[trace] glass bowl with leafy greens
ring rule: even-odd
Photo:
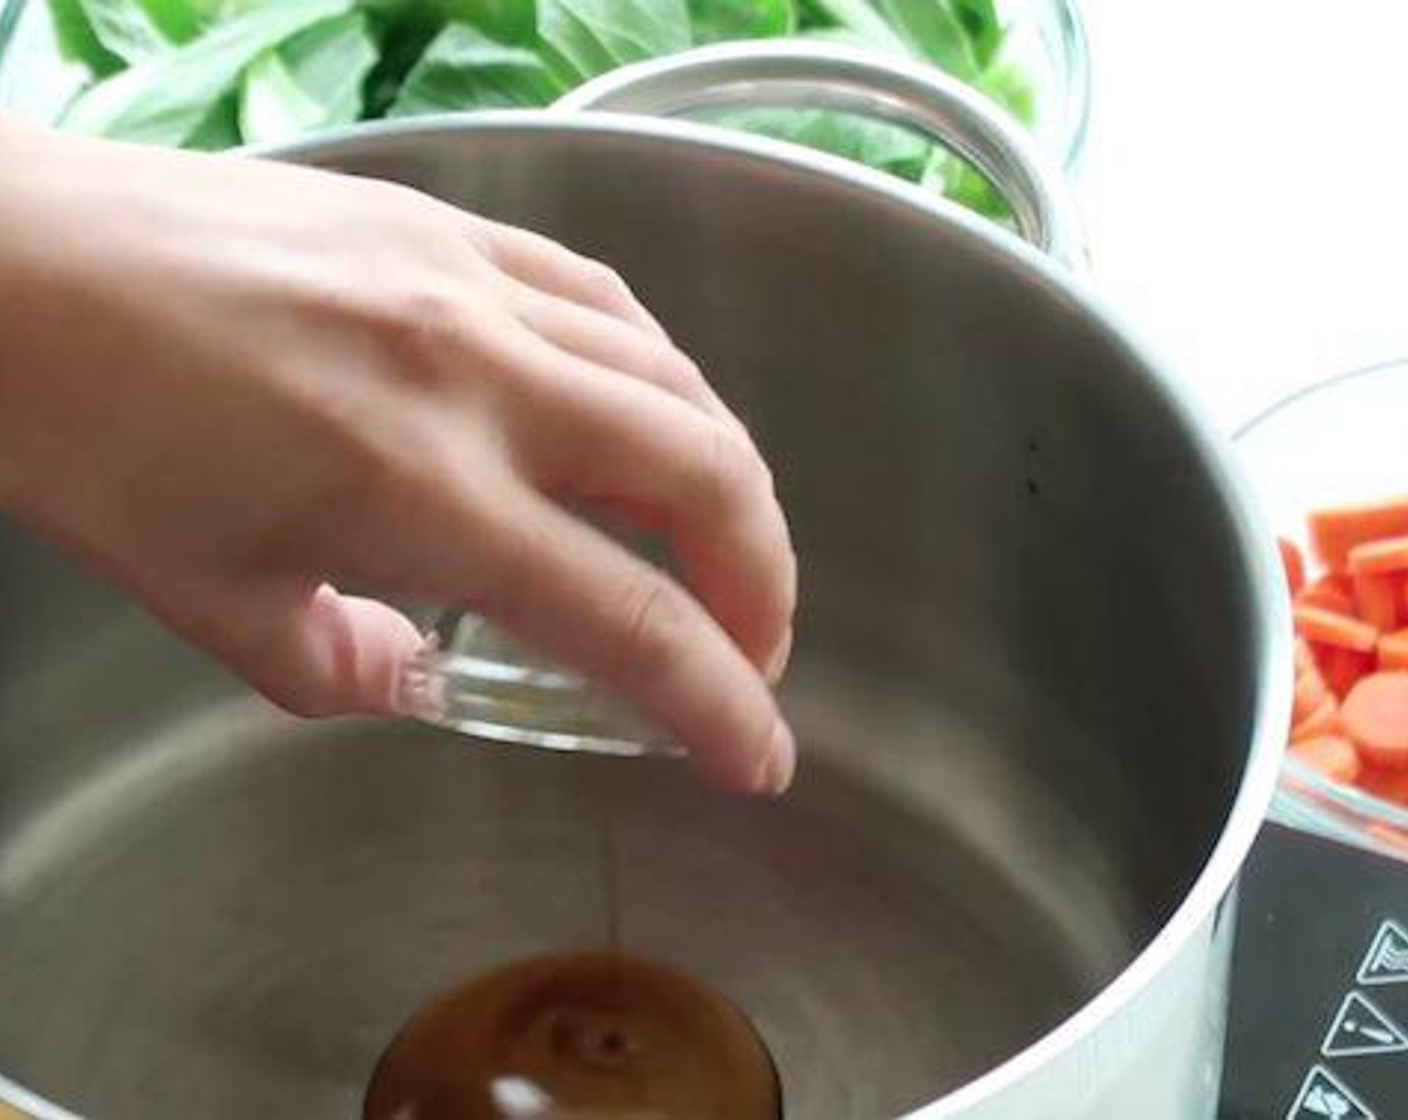
[[[981,91],[1026,124],[1055,160],[1071,168],[1078,157],[1085,132],[1089,87],[1085,38],[1073,0],[0,0],[0,106],[78,132],[203,150],[282,142],[367,119],[494,108],[546,106],[581,82],[617,67],[708,43],[799,36],[861,46],[934,64]],[[1006,207],[981,176],[944,150],[893,127],[830,113],[782,110],[738,115],[722,122],[815,146],[927,185],[983,213],[1003,218]]]

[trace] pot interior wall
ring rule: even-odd
[[[493,748],[417,727],[355,722],[306,725],[271,712],[108,591],[11,529],[0,536],[0,1070],[91,1117],[353,1116],[372,1063],[408,1013],[465,977],[525,953],[603,943],[602,825],[611,828],[625,948],[682,964],[720,987],[753,1017],[777,1059],[791,1116],[873,1119],[934,1099],[1034,1040],[1096,991],[1152,936],[1200,871],[1231,803],[1250,737],[1256,654],[1247,578],[1221,496],[1184,424],[1151,386],[1138,358],[1058,287],[985,238],[870,191],[776,163],[625,130],[505,126],[447,136],[352,139],[326,149],[319,162],[410,183],[505,220],[530,225],[618,266],[748,420],[774,467],[803,565],[798,662],[786,693],[807,753],[796,792],[778,805],[716,798],[671,764],[600,763]]]

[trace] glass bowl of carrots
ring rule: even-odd
[[[1278,814],[1284,821],[1408,859],[1408,359],[1404,359],[1346,373],[1298,391],[1257,417],[1237,435],[1240,457],[1276,536],[1292,600],[1296,628],[1295,701]]]

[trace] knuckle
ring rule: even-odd
[[[470,234],[475,229],[465,213],[431,194],[412,186],[388,180],[369,179],[362,181],[369,190],[369,204],[364,213],[368,227],[401,244],[437,245],[453,238],[463,238],[467,244],[473,244]]]
[[[378,209],[387,214],[417,214],[426,204],[427,196],[409,185],[389,179],[375,178],[360,178],[356,180],[359,187]]]
[[[582,286],[596,300],[608,306],[620,306],[634,302],[634,297],[627,283],[616,270],[600,261],[584,258],[582,266]]]
[[[731,512],[766,498],[771,491],[771,478],[759,454],[746,440],[723,424],[711,423],[709,430],[707,450],[701,462],[698,483],[701,498],[716,511]]]
[[[463,215],[464,223],[464,234],[483,261],[497,269],[502,269],[508,256],[505,243],[508,239],[506,228],[491,220],[466,211]]]
[[[691,627],[691,614],[684,593],[662,573],[651,572],[634,579],[625,590],[622,616],[625,622],[617,667],[619,676],[629,682],[654,674],[677,661],[686,647]]]
[[[436,288],[428,285],[423,287],[409,287],[385,303],[376,323],[380,333],[392,344],[403,347],[416,356],[440,355],[453,348],[462,336],[463,310],[459,300]]]
[[[443,355],[464,343],[466,315],[462,300],[430,280],[394,283],[370,277],[346,285],[312,288],[300,294],[299,309],[332,328],[366,338],[395,357],[398,366],[416,376],[428,375],[441,367]]]
[[[666,386],[681,390],[699,390],[706,385],[702,372],[696,363],[680,350],[667,342],[657,342],[652,340],[650,364],[654,375],[652,379]]]

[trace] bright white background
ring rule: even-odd
[[[1408,0],[1215,0],[1082,0],[1095,59],[1096,115],[1077,187],[1090,229],[1097,285],[1185,375],[1222,425],[1231,429],[1291,386],[1408,351]]]

